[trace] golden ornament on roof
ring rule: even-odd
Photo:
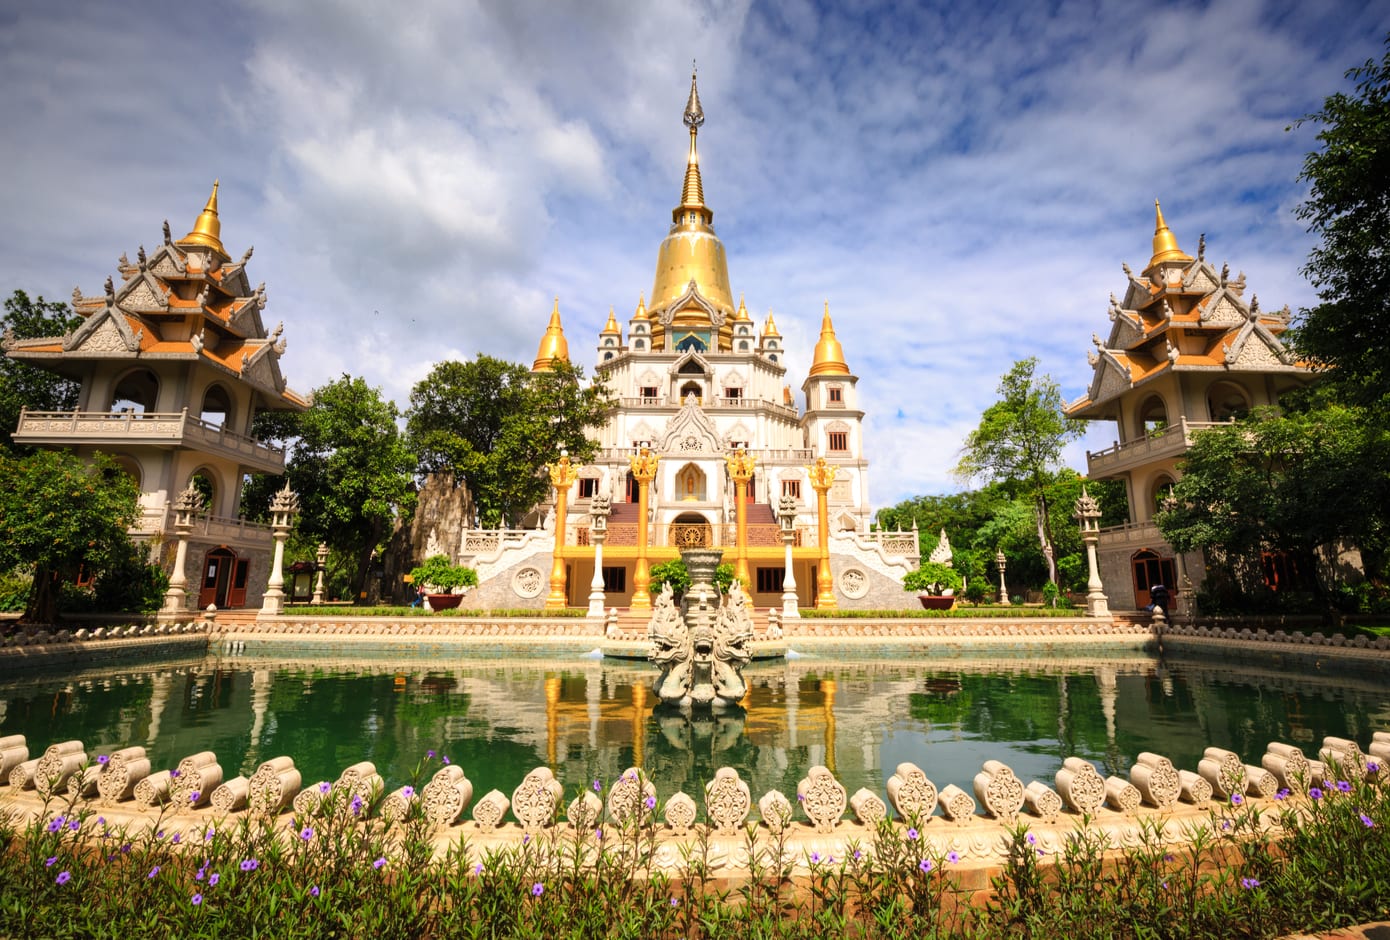
[[[845,359],[842,347],[836,336],[826,301],[823,317],[820,338],[815,348],[813,364],[809,374],[813,376],[827,374],[850,375]]]
[[[220,222],[218,214],[218,191],[221,180],[215,180],[211,194],[190,232],[176,243],[181,246],[192,246],[210,248],[224,261],[230,261],[230,257],[225,250],[220,239]]]
[[[1153,239],[1153,254],[1146,270],[1164,262],[1189,262],[1193,259],[1179,248],[1176,237],[1168,227],[1161,211],[1159,201],[1155,199],[1156,222],[1155,233]]]
[[[556,297],[547,328],[540,342],[537,355],[532,368],[532,372],[545,372],[552,371],[554,361],[558,359],[568,362],[568,345],[564,336],[560,318],[558,297]]]

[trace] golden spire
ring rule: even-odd
[[[696,79],[696,72],[692,66],[692,81],[691,90],[682,120],[689,129],[690,135],[690,147],[682,196],[681,206],[673,211],[673,220],[678,220],[681,212],[687,209],[700,209],[708,211],[704,205],[702,185],[697,148],[697,136],[699,127],[705,122],[704,114],[699,100]]]
[[[191,232],[176,243],[183,246],[194,246],[210,248],[225,261],[231,261],[220,240],[220,222],[218,214],[218,191],[220,180],[215,180],[211,194],[204,208],[198,217]]]
[[[762,334],[765,337],[780,337],[780,334],[775,323],[773,315],[770,310]]]
[[[844,358],[843,349],[835,334],[828,307],[828,302],[826,302],[824,311],[820,337],[814,351],[814,360],[809,374],[813,376],[818,375],[850,375],[849,370]]]
[[[644,295],[639,295],[639,301],[634,315],[634,319],[648,319],[647,309],[645,303],[645,299]]]
[[[734,318],[734,321],[751,322],[751,318],[748,312],[742,295],[740,295],[740,302]]]
[[[620,330],[615,317],[614,309],[611,305],[607,322],[601,331],[601,335],[606,334],[620,334]]]
[[[552,371],[554,359],[568,361],[568,348],[561,324],[558,297],[556,297],[547,328],[538,348],[538,353],[532,368],[532,372],[545,372]]]
[[[1159,202],[1156,198],[1155,202],[1156,220],[1155,233],[1153,239],[1153,255],[1146,270],[1164,262],[1173,261],[1191,262],[1192,258],[1180,249],[1175,236],[1168,227],[1162,213]]]

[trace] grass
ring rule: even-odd
[[[46,817],[21,830],[0,825],[0,935],[58,937],[503,937],[766,938],[873,937],[1263,938],[1390,918],[1390,791],[1381,778],[1319,781],[1315,799],[1289,798],[1259,808],[1243,803],[1214,808],[1207,828],[1191,831],[1181,847],[1163,843],[1157,824],[1145,827],[1139,846],[1117,851],[1100,828],[1083,822],[1055,855],[1043,852],[1023,825],[1007,832],[1008,856],[984,899],[963,888],[954,857],[929,851],[911,821],[883,823],[869,842],[849,846],[846,858],[792,857],[785,831],[747,830],[750,876],[731,886],[710,868],[706,835],[687,851],[679,880],[652,868],[657,814],[636,813],[599,831],[556,829],[480,857],[462,842],[444,858],[432,858],[428,828],[418,800],[403,821],[389,822],[378,816],[379,799],[348,802],[347,794],[331,792],[317,813],[295,816],[287,827],[248,819],[174,840],[156,825],[139,836],[108,826],[95,808],[78,799],[52,803]],[[1264,823],[1274,812],[1284,834],[1277,843]],[[417,784],[432,767],[423,760],[415,774]]]

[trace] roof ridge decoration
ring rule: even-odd
[[[664,455],[718,454],[723,450],[718,432],[712,420],[702,409],[693,395],[689,395],[675,415],[668,421],[662,437],[662,444],[658,452]]]
[[[699,307],[709,316],[714,330],[721,328],[726,318],[723,310],[717,305],[703,296],[695,279],[691,278],[684,293],[667,304],[659,308],[653,308],[649,312],[649,318],[654,314],[663,327],[670,327],[675,315],[693,304]]]
[[[138,334],[131,328],[126,312],[117,307],[112,280],[109,276],[106,282],[105,306],[89,316],[77,329],[63,337],[62,348],[65,353],[86,347],[94,351],[139,354],[140,342],[144,334],[143,324]],[[101,329],[104,324],[112,324],[105,329]]]

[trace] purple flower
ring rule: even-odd
[[[644,806],[649,810],[653,810],[656,805],[656,797],[649,795],[644,799]]]
[[[1309,797],[1314,800],[1320,800],[1323,796],[1323,792],[1320,788],[1314,787],[1308,791]]]
[[[58,860],[56,856],[47,859],[45,863],[45,867],[52,867]]]
[[[311,896],[316,898],[320,896],[320,891],[319,886],[315,885],[311,887],[310,892],[309,892]]]
[[[1371,774],[1377,774],[1381,768],[1379,764],[1374,761],[1367,761],[1366,768],[1367,772]]]
[[[1232,805],[1238,806],[1242,805],[1244,801],[1243,796],[1239,793],[1235,793],[1231,795],[1230,801]]]
[[[351,812],[355,816],[360,814],[363,805],[363,801],[360,795],[354,795],[350,805]]]
[[[179,844],[181,841],[181,833],[175,833],[171,840],[171,844]]]
[[[160,871],[160,866],[156,865],[150,871],[147,875],[147,879],[151,879],[156,878]]]
[[[1223,820],[1221,827],[1223,831],[1229,831],[1231,828],[1231,824],[1229,820]]]
[[[544,891],[544,887],[542,883],[538,882],[533,884],[531,891],[532,897],[540,897]]]
[[[318,789],[321,794],[326,794],[330,792],[331,788],[331,783],[327,781],[323,781],[318,785]]]
[[[831,855],[826,857],[826,863],[829,865],[835,865],[835,859],[833,855]]]
[[[810,854],[809,859],[812,864],[816,864],[820,862],[821,858],[818,852],[812,851]]]
[[[483,872],[484,868],[483,863],[479,862],[475,864],[474,871],[474,876],[480,876]]]
[[[528,844],[530,840],[530,834],[526,832],[523,836],[523,845]]]
[[[59,873],[55,880],[56,884],[60,885],[65,885],[71,878],[70,872],[65,870]]]
[[[1341,780],[1336,783],[1336,787],[1339,792],[1346,793],[1350,792],[1353,789],[1349,781]]]
[[[434,759],[436,756],[436,751],[430,748],[427,752],[427,759]]]
[[[412,786],[408,785],[402,788],[402,795],[407,799],[413,797],[415,792]]]
[[[798,792],[797,797],[798,802],[804,802],[805,796],[804,798],[804,794],[799,793]]]
[[[55,833],[63,827],[65,821],[64,817],[60,816],[50,822],[46,828],[48,833]]]
[[[155,835],[156,840],[162,840],[165,834],[163,830],[159,830]]]
[[[171,769],[169,772],[171,779],[177,779],[182,775],[178,769]]]
[[[1029,831],[1026,835],[1025,840],[1029,845],[1036,845],[1037,840],[1035,835]]]
[[[602,784],[600,780],[596,779],[593,782],[593,788],[596,793],[602,792]]]
[[[206,874],[206,866],[199,868],[195,874],[195,880],[202,881]]]
[[[72,831],[78,831],[80,828],[81,822],[78,818],[73,818],[68,823],[68,828]]]
[[[678,898],[675,897],[671,897],[670,902],[672,907],[678,907],[680,902]]]
[[[907,831],[906,836],[909,841],[916,841],[919,836],[918,829],[910,827]]]
[[[106,765],[110,759],[108,755],[102,755],[98,756],[97,760],[99,765]]]
[[[201,791],[190,791],[189,798],[191,804],[196,804],[201,798]]]
[[[934,863],[931,859],[925,858],[920,861],[919,866],[920,871],[924,874],[928,873],[934,869]]]
[[[946,857],[948,862],[952,864],[958,864],[961,859],[957,851],[950,851]]]
[[[1242,878],[1240,883],[1243,889],[1252,889],[1260,886],[1260,880],[1253,878]]]
[[[444,765],[448,765],[451,763],[449,757],[446,755],[441,758]]]
[[[853,853],[852,857],[854,861],[860,861],[862,858],[862,852],[856,848]]]
[[[1275,801],[1282,801],[1288,798],[1290,794],[1290,790],[1287,788],[1281,788],[1274,796]]]
[[[96,821],[99,824],[104,826],[106,823],[104,817],[99,816]]]
[[[191,898],[191,904],[195,906],[200,905],[203,899],[203,895],[200,893],[195,893]]]
[[[255,871],[259,866],[259,861],[254,858],[249,858],[240,862],[240,869],[243,871]]]
[[[210,841],[215,835],[215,829],[213,825],[209,825],[205,831],[205,842]]]
[[[1374,828],[1375,823],[1371,817],[1364,813],[1360,813],[1359,816],[1365,827],[1370,828]]]
[[[220,874],[213,872],[208,878],[208,883],[209,887],[215,887],[220,880]]]
[[[595,830],[595,836],[596,840],[602,840],[603,836],[603,830],[601,826]]]
[[[380,857],[373,862],[373,869],[379,870],[387,865],[387,861],[384,857]]]
[[[132,847],[130,843],[122,844],[120,851],[124,854],[129,854]]]
[[[301,839],[306,842],[310,841],[314,835],[314,830],[310,827],[306,826],[301,832],[300,835]]]

